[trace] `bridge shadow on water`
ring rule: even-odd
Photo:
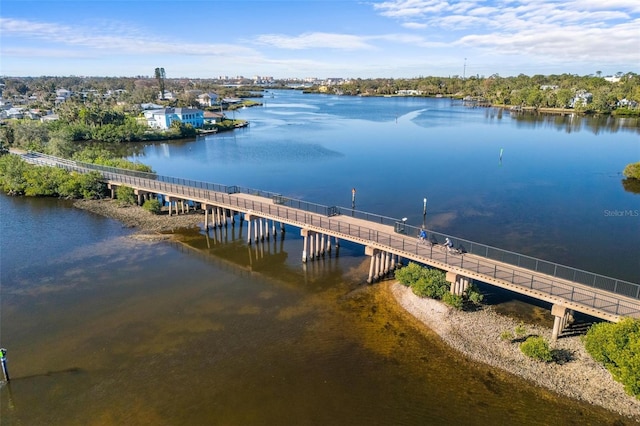
[[[271,281],[276,281],[281,285],[288,287],[303,285],[316,291],[322,291],[339,281],[347,281],[353,286],[365,283],[366,275],[353,279],[351,271],[365,260],[363,254],[359,252],[360,246],[347,241],[341,242],[340,247],[334,246],[312,260],[302,263],[302,240],[299,229],[287,226],[284,233],[278,231],[276,235],[272,234],[258,241],[247,242],[246,228],[237,223],[233,226],[215,227],[206,231],[201,228],[182,229],[175,232],[179,236],[169,243],[181,251],[187,251],[226,271],[249,278],[255,274]]]
[[[484,297],[483,304],[488,305],[493,307],[497,313],[519,320],[525,323],[551,328],[553,328],[554,318],[551,312],[551,303],[546,302],[504,289],[479,282],[475,282],[478,288]],[[567,337],[579,335],[584,335],[593,324],[606,321],[576,311],[573,316],[573,322],[567,325],[560,335],[563,337]]]

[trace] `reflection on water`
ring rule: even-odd
[[[622,185],[625,191],[630,192],[636,194],[640,194],[640,179],[626,178],[621,180]]]
[[[350,424],[570,424],[578,420],[597,425],[624,419],[598,408],[557,397],[512,376],[470,362],[446,347],[440,340],[401,310],[383,284],[363,286],[369,266],[361,257],[362,247],[345,243],[324,257],[305,265],[301,264],[301,237],[290,229],[281,237],[246,246],[246,227],[217,228],[206,234],[193,230],[180,233],[181,242],[152,243],[128,238],[117,223],[79,211],[55,208],[56,200],[18,200],[0,197],[3,209],[1,326],[3,346],[8,347],[13,382],[0,388],[0,413],[3,424],[169,424]],[[45,235],[40,240],[16,237],[36,234],[37,222],[17,220],[33,203],[44,209],[49,201],[48,220],[57,227],[56,253],[47,251],[7,264],[9,249],[16,246],[23,254],[49,244]],[[110,229],[111,237],[94,229]]]
[[[236,117],[250,121],[249,127],[195,139],[189,142],[153,144],[131,158],[151,165],[159,174],[269,191],[327,206],[350,206],[352,188],[358,189],[357,209],[391,217],[407,217],[410,225],[419,226],[423,223],[422,200],[428,198],[427,227],[439,232],[632,282],[640,282],[637,260],[640,254],[636,236],[640,231],[640,221],[633,217],[607,217],[606,210],[640,210],[640,199],[620,186],[621,170],[638,155],[637,121],[611,117],[514,114],[499,108],[471,108],[445,98],[378,98],[314,95],[274,90],[264,106],[235,111]]]
[[[616,117],[608,115],[585,115],[574,113],[567,113],[549,114],[529,112],[511,112],[510,115],[520,125],[526,125],[533,128],[538,127],[549,127],[568,133],[583,131],[587,131],[595,134],[608,133],[615,133],[623,131],[636,133],[640,133],[640,118],[636,117]]]

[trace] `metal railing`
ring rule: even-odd
[[[560,296],[570,301],[585,304],[620,315],[638,315],[637,306],[613,297],[580,289],[566,282],[574,282],[596,289],[640,300],[640,285],[475,242],[427,229],[430,244],[422,244],[416,239],[421,228],[405,224],[397,219],[341,207],[331,207],[286,197],[274,192],[195,181],[72,161],[35,153],[24,156],[26,160],[33,163],[59,167],[80,172],[99,171],[105,179],[160,192],[179,195],[185,198],[195,198],[246,211],[251,210],[302,225],[313,226],[345,235],[364,244],[372,242],[406,253],[425,257],[480,274],[507,281],[515,285]],[[374,223],[391,226],[388,233],[366,226],[355,225],[342,219],[346,215]],[[441,249],[445,238],[449,238],[463,253],[469,253],[475,256],[456,255]],[[270,200],[264,202],[239,197],[235,194],[251,194]],[[505,268],[502,264],[508,264],[514,268]]]

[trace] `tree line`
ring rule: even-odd
[[[639,106],[629,108],[618,104],[623,100],[640,104],[640,75],[633,72],[619,72],[614,76],[617,81],[609,81],[598,72],[594,75],[581,76],[570,74],[501,76],[497,73],[488,77],[474,76],[463,78],[459,76],[443,77],[434,76],[410,78],[399,78],[345,79],[341,83],[325,87],[329,92],[347,95],[375,96],[394,95],[403,90],[415,90],[423,96],[469,97],[482,98],[492,105],[521,106],[536,108],[567,108],[578,92],[583,91],[592,94],[591,102],[574,106],[576,111],[624,114],[639,114]],[[197,106],[195,92],[214,92],[220,97],[243,97],[256,96],[264,87],[247,85],[240,87],[230,87],[215,79],[166,78],[163,68],[157,68],[155,78],[139,77],[0,77],[0,83],[4,84],[3,95],[4,99],[28,95],[37,98],[33,105],[51,109],[54,103],[56,89],[64,88],[75,93],[94,91],[101,94],[120,90],[118,95],[103,99],[102,102],[125,104],[132,108],[142,103],[157,102],[160,90],[174,93],[176,97],[171,105],[180,107]],[[272,88],[287,88],[288,80],[274,81]],[[317,92],[321,86],[315,85],[306,91]]]
[[[640,103],[640,75],[631,72],[625,74],[619,73],[617,82],[611,82],[600,76],[580,76],[568,74],[543,76],[538,74],[530,77],[523,74],[513,77],[502,77],[496,74],[486,78],[473,76],[463,79],[456,77],[421,77],[413,79],[353,79],[344,84],[328,87],[330,92],[348,95],[376,96],[397,94],[400,90],[415,90],[423,96],[466,97],[481,98],[491,105],[518,106],[537,108],[568,108],[577,93],[583,91],[592,94],[591,102],[574,106],[575,111],[584,112],[635,114],[640,113],[637,106],[633,109],[619,106],[619,101],[625,100]],[[308,91],[318,91],[320,87],[314,87]]]

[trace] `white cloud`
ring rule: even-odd
[[[316,48],[325,48],[345,50],[368,49],[374,48],[366,40],[366,38],[360,36],[348,34],[337,34],[329,33],[315,32],[313,33],[307,33],[296,36],[289,36],[281,34],[267,34],[259,36],[255,39],[256,43],[270,46],[282,49],[297,50]]]
[[[128,32],[121,29],[114,31],[112,27],[108,28],[98,27],[75,27],[22,20],[0,18],[0,29],[4,38],[15,36],[43,41],[49,44],[59,44],[76,48],[83,47],[91,51],[111,52],[121,54],[172,54],[213,56],[240,55],[258,55],[254,50],[243,46],[228,44],[210,44],[184,43],[174,38],[162,40],[155,36],[153,40],[136,32]],[[94,56],[95,52],[88,52],[89,56]],[[36,49],[41,51],[41,46]]]
[[[402,24],[403,27],[411,29],[422,29],[427,28],[427,24],[425,23],[408,22]]]

